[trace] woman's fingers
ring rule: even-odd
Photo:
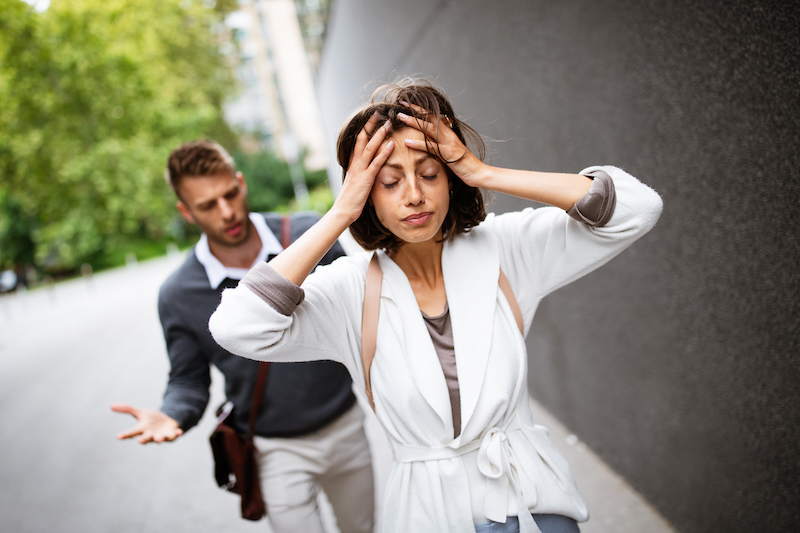
[[[389,123],[387,122],[373,137],[368,144],[364,148],[361,154],[353,154],[353,160],[347,174],[346,181],[353,179],[357,182],[363,182],[364,186],[371,190],[372,184],[378,172],[389,156],[394,148],[394,141],[390,141],[384,144]]]
[[[372,133],[375,129],[378,119],[378,114],[376,110],[368,120],[356,138],[356,143],[354,147],[354,153],[359,154],[362,152],[370,140]]]
[[[435,124],[400,113],[397,115],[403,123],[422,132],[427,137],[423,140],[405,139],[405,145],[416,150],[426,151],[439,157],[447,164],[455,163],[463,159],[468,150],[455,133],[449,126],[449,117],[444,117]]]
[[[432,141],[428,140],[404,139],[404,145],[410,148],[421,151],[430,152],[430,148],[433,143]],[[437,152],[434,148],[433,153]]]
[[[376,130],[372,137],[367,144],[364,151],[372,154],[377,153],[378,149],[385,139],[389,132],[391,127],[391,122],[387,120]]]
[[[435,123],[429,120],[417,118],[403,113],[398,113],[398,118],[406,125],[414,128],[420,131],[437,144],[444,145],[449,143],[462,144],[452,129],[452,119],[444,115]]]
[[[391,126],[391,122],[387,121],[375,131],[370,140],[360,150],[357,145],[354,151],[350,167],[348,174],[361,172],[361,170],[369,168],[377,154],[379,154],[379,149],[381,145],[385,140]],[[362,130],[362,134],[365,132]]]
[[[399,103],[404,106],[414,110],[415,111],[419,114],[424,116],[428,115],[428,111],[418,105],[412,104],[402,99]]]
[[[410,109],[412,109],[417,112],[417,115],[425,118],[420,118],[410,117],[403,113],[399,113],[401,121],[411,126],[411,122],[406,122],[403,118],[409,119],[415,123],[423,123],[434,125],[428,117],[432,114],[427,110],[417,105],[410,104],[404,100],[400,100],[400,103]],[[453,119],[446,115],[440,114],[439,117],[439,124],[443,124],[451,128],[453,127]],[[436,132],[436,127],[431,130]]]
[[[394,142],[390,140],[384,144],[391,127],[391,123],[387,121],[376,129],[369,141],[360,146],[356,146],[351,156],[345,179],[335,204],[339,210],[345,213],[354,220],[360,215],[370,194],[378,173],[394,149]],[[361,134],[367,135],[363,128]]]
[[[390,140],[376,155],[373,159],[370,165],[370,170],[372,170],[374,175],[377,175],[377,173],[386,161],[392,152],[394,148],[394,141]]]
[[[414,128],[422,132],[433,139],[436,139],[438,128],[425,119],[413,117],[403,113],[398,113],[398,118],[406,125]]]
[[[428,152],[441,157],[447,165],[451,165],[460,161],[466,156],[468,149],[461,143],[461,154],[451,155],[452,150],[442,150],[440,142],[439,144],[430,140],[424,140],[404,139],[404,144],[408,147],[416,150]]]

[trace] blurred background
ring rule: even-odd
[[[663,194],[666,210],[655,229],[618,259],[544,300],[529,339],[531,393],[558,431],[582,489],[598,487],[588,498],[593,517],[583,531],[800,531],[800,242],[796,226],[800,209],[800,12],[791,2],[570,0],[555,3],[536,0],[204,0],[0,0],[0,289],[0,513],[15,531],[106,531],[263,530],[263,524],[236,522],[236,501],[213,486],[207,444],[209,418],[173,446],[147,447],[112,440],[128,423],[107,410],[113,400],[158,407],[168,365],[154,305],[158,286],[198,236],[178,215],[162,173],[168,152],[182,141],[208,136],[228,147],[245,175],[253,210],[328,209],[341,175],[331,155],[340,124],[376,85],[402,75],[424,75],[445,89],[460,116],[488,139],[491,162],[499,166],[576,172],[594,163],[619,165]],[[498,195],[489,209],[499,212],[523,206],[518,200]],[[609,494],[628,494],[633,500],[606,499]]]
[[[326,209],[332,200],[326,174],[327,154],[316,103],[312,70],[321,51],[328,2],[239,2],[235,0],[133,1],[2,1],[2,39],[0,141],[0,269],[13,271],[22,285],[38,286],[47,275],[56,279],[77,275],[82,265],[95,271],[124,264],[132,256],[141,259],[164,254],[168,242],[185,248],[198,235],[176,215],[172,193],[164,184],[163,170],[168,153],[186,139],[213,138],[227,147],[248,179],[251,207],[255,210]],[[306,56],[305,49],[314,50],[316,55]]]

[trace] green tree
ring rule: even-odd
[[[317,208],[317,206],[299,206],[290,204],[294,198],[294,190],[288,163],[269,151],[262,151],[254,153],[237,152],[233,154],[237,169],[243,173],[248,186],[248,202],[251,210],[260,212],[269,211],[287,211],[293,209],[304,209]],[[306,170],[305,175],[306,184],[310,191],[316,188],[327,188],[327,172],[323,170],[310,172]],[[327,210],[331,205],[327,202],[322,210]]]
[[[184,140],[208,136],[233,147],[237,139],[222,118],[222,103],[233,87],[232,74],[220,46],[224,36],[222,19],[236,1],[214,2],[155,0],[59,0],[43,13],[37,13],[20,0],[0,0],[0,210],[0,267],[31,261],[55,271],[73,268],[89,258],[109,251],[127,239],[163,237],[174,216],[174,202],[163,180],[164,163],[170,150]]]

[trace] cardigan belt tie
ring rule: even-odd
[[[508,433],[522,430],[515,419],[504,432],[496,426],[487,431],[482,438],[471,441],[457,448],[447,447],[431,447],[407,445],[395,443],[394,448],[395,460],[400,463],[443,460],[458,457],[477,450],[477,465],[480,473],[486,477],[486,486],[484,506],[484,514],[488,520],[504,523],[507,519],[509,486],[513,488],[516,498],[517,510],[521,533],[541,533],[533,519],[523,498],[517,470],[517,463],[515,455],[508,442]],[[531,495],[535,506],[537,496],[535,492]]]

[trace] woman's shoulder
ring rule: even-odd
[[[346,284],[356,282],[363,282],[366,277],[366,272],[368,264],[372,256],[373,252],[362,251],[339,257],[328,265],[319,265],[311,275],[307,279],[303,286],[305,287],[307,283],[318,284]]]

